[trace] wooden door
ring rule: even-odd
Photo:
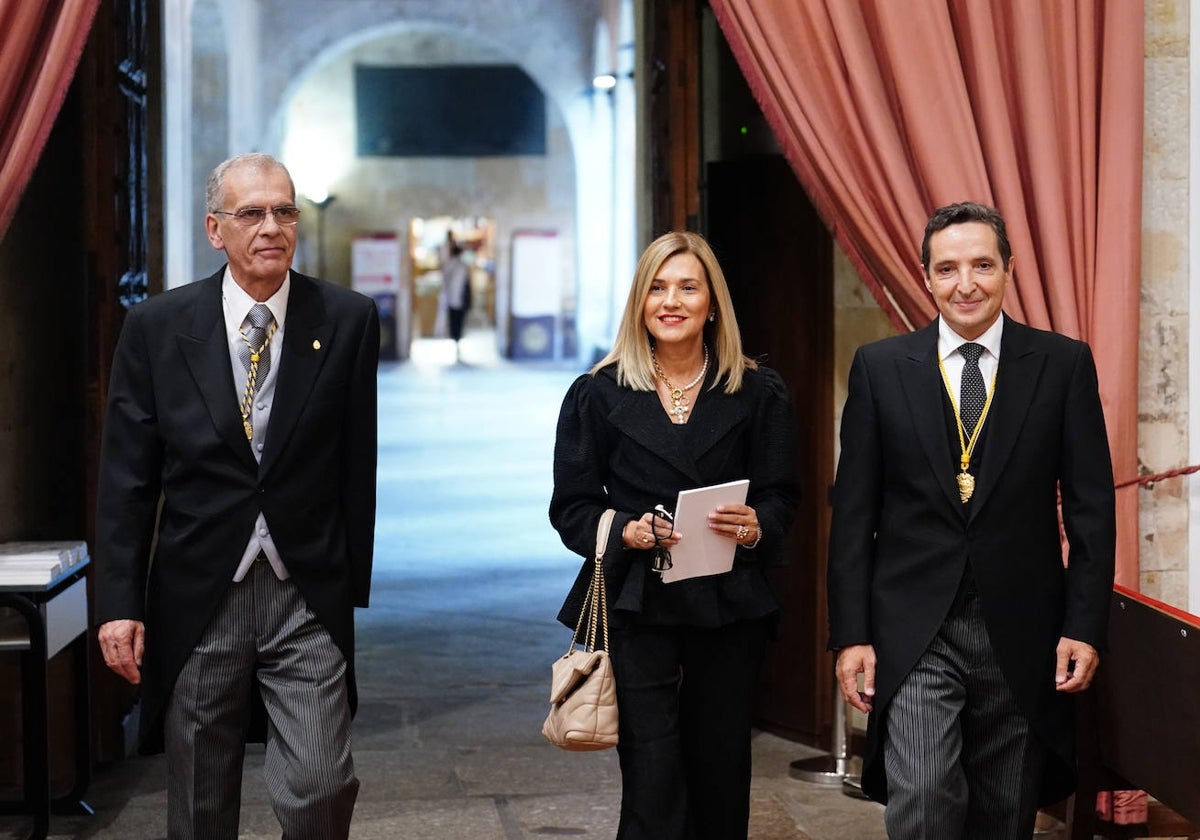
[[[102,423],[113,351],[126,310],[161,288],[162,260],[160,131],[161,96],[158,86],[161,75],[159,3],[148,0],[105,0],[100,6],[74,84],[85,93],[80,139],[83,161],[85,238],[87,253],[88,360],[86,378],[88,412],[86,457],[87,539],[94,545],[94,515]],[[137,693],[105,667],[95,648],[91,656],[95,758],[101,762],[123,756],[133,721],[124,729],[121,725]]]

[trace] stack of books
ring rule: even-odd
[[[0,586],[43,586],[57,579],[88,559],[87,542],[77,541],[27,541],[19,542],[0,543]]]

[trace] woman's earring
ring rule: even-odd
[[[715,322],[716,314],[715,310],[714,310],[712,311],[711,311],[708,318],[709,322]]]

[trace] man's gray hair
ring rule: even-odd
[[[293,201],[295,197],[295,186],[285,165],[270,154],[255,152],[234,156],[217,165],[212,171],[207,181],[205,198],[207,214],[223,209],[224,198],[224,180],[229,171],[239,168],[247,168],[259,170],[277,169],[287,175],[292,187]]]

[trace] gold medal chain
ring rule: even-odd
[[[940,373],[954,412],[960,447],[960,462],[961,472],[956,478],[962,503],[969,501],[975,489],[975,479],[969,472],[971,457],[993,399],[998,372],[998,367],[993,377],[983,408],[972,432],[967,436],[962,420],[958,402],[955,397],[940,353],[938,359]]]

